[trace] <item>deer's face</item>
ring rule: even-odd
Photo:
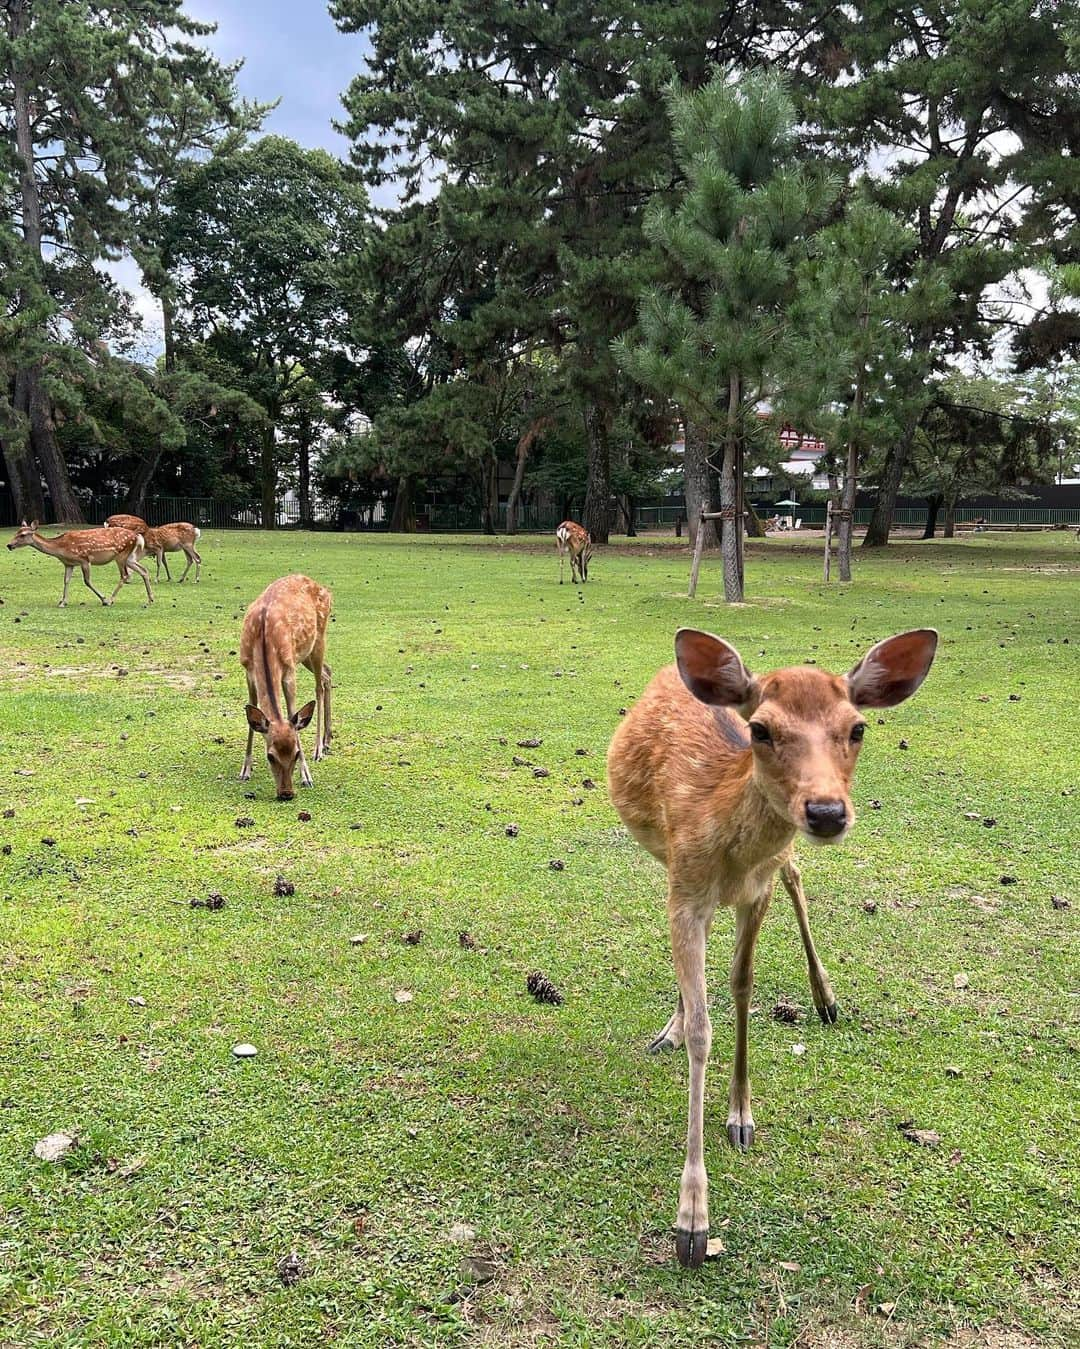
[[[253,729],[265,737],[267,762],[275,782],[277,799],[283,801],[294,800],[293,772],[300,755],[300,742],[298,732],[309,724],[315,709],[315,703],[311,701],[287,720],[276,719],[271,722],[260,709],[249,705],[246,710],[249,724]]]
[[[865,729],[865,718],[849,697],[844,679],[807,667],[776,672],[759,680],[760,698],[749,714],[749,728],[756,775],[774,811],[816,842],[836,842],[842,839],[856,818],[849,790]]]
[[[736,708],[747,718],[755,776],[775,812],[815,842],[838,842],[855,822],[850,787],[866,724],[862,709],[894,706],[913,694],[927,675],[936,650],[937,632],[929,629],[914,630],[877,643],[847,676],[836,676],[808,666],[783,669],[755,679],[732,646],[710,634],[682,628],[676,636],[676,656],[680,674],[691,693],[706,704]]]
[[[13,550],[25,546],[29,546],[32,542],[33,536],[37,528],[36,522],[32,524],[27,524],[24,520],[11,540],[7,545],[8,550]]]

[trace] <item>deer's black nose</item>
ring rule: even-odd
[[[806,804],[805,810],[808,830],[812,834],[819,837],[833,837],[841,833],[847,825],[847,814],[846,805],[841,801],[811,801]]]

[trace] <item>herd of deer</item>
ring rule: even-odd
[[[118,514],[109,517],[102,528],[73,530],[51,537],[42,534],[36,521],[28,524],[25,519],[8,545],[9,550],[29,546],[62,562],[65,571],[60,607],[66,607],[69,583],[76,566],[80,569],[85,585],[106,605],[111,604],[123,585],[136,574],[142,578],[149,603],[154,602],[149,575],[139,560],[146,554],[154,556],[157,564],[155,580],[159,580],[161,567],[164,563],[167,580],[171,578],[165,553],[183,551],[189,560],[180,581],[184,581],[192,565],[196,566],[196,580],[200,580],[201,558],[195,546],[202,531],[185,521],[151,528],[140,517]],[[110,596],[104,596],[91,582],[91,567],[115,563],[121,578]]]
[[[803,889],[792,851],[798,834],[818,844],[840,842],[855,821],[850,788],[866,725],[865,709],[893,707],[918,690],[934,659],[939,635],[932,629],[916,629],[879,642],[843,677],[806,664],[753,677],[732,645],[708,633],[684,627],[675,634],[675,663],[658,672],[615,733],[606,758],[611,801],[630,834],[668,870],[667,910],[677,990],[675,1011],[647,1048],[654,1054],[686,1046],[690,1064],[687,1142],[675,1229],[675,1251],[682,1266],[697,1267],[704,1261],[708,1242],[708,1191],[703,1141],[705,1074],[711,1043],[705,960],[707,938],[718,907],[735,910],[735,945],[730,981],[735,1013],[735,1041],[726,1131],[731,1145],[744,1150],[755,1138],[748,1069],[748,1026],[756,940],[779,876],[795,908],[816,1009],[826,1026],[838,1019],[832,986],[814,947]],[[326,632],[332,601],[330,591],[306,576],[292,575],[273,581],[246,611],[239,656],[247,678],[247,746],[240,778],[251,777],[254,734],[262,734],[279,801],[294,799],[293,772],[299,761],[303,786],[313,785],[299,735],[316,716],[315,760],[323,758],[331,739],[331,672],[326,660]],[[139,555],[183,550],[198,569],[197,530],[179,525],[152,531],[133,517],[112,517],[107,529],[80,531],[47,541],[25,524],[8,548],[31,544],[65,562],[65,585],[77,564],[89,586],[89,565],[116,560],[123,584],[134,571],[150,584]],[[561,566],[568,552],[573,575],[586,582],[592,540],[581,526],[566,520],[555,531]],[[316,699],[296,707],[296,666],[313,672]]]

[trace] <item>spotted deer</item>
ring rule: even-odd
[[[108,528],[112,527],[126,529],[132,532],[145,536],[149,528],[147,522],[140,517],[129,514],[118,513],[108,516],[103,525]]]
[[[331,670],[325,660],[326,630],[332,605],[331,592],[306,576],[295,574],[273,581],[249,607],[243,623],[239,656],[247,678],[248,702],[246,709],[248,728],[247,748],[239,779],[246,782],[251,776],[254,733],[265,736],[267,760],[275,782],[278,800],[293,800],[293,770],[299,759],[302,786],[314,785],[298,733],[316,716],[315,761],[325,757],[331,737]],[[301,708],[296,708],[296,666],[302,664],[314,674],[316,698]],[[281,710],[279,690],[284,692],[285,712]]]
[[[196,570],[195,581],[200,581],[201,557],[195,546],[202,533],[199,528],[187,522],[177,522],[147,529],[144,534],[146,554],[155,558],[157,566],[155,580],[160,580],[160,567],[164,564],[167,580],[172,581],[165,553],[183,552],[187,559],[187,564],[178,582],[182,584],[194,563]]]
[[[571,520],[566,520],[556,528],[556,539],[560,562],[560,585],[563,584],[564,563],[567,553],[570,558],[572,585],[575,580],[575,572],[581,583],[586,583],[588,575],[588,566],[592,553],[592,542],[590,534],[581,526]]]
[[[832,987],[814,948],[800,875],[793,858],[793,843],[799,833],[817,843],[840,842],[855,821],[850,786],[866,725],[862,709],[895,706],[915,692],[926,677],[935,654],[938,633],[928,628],[907,632],[876,644],[845,677],[804,665],[753,677],[732,645],[705,632],[681,628],[675,639],[676,664],[659,671],[615,734],[607,757],[611,800],[631,834],[668,869],[667,909],[678,996],[674,1014],[648,1047],[653,1054],[686,1045],[690,1063],[687,1144],[676,1224],[676,1252],[681,1265],[696,1267],[704,1261],[708,1236],[708,1188],[702,1148],[705,1074],[711,1042],[705,971],[706,942],[717,907],[735,910],[735,948],[730,980],[735,1012],[735,1040],[726,1134],[733,1147],[746,1149],[755,1135],[748,1070],[747,1030],[756,939],[771,898],[777,871],[794,906],[808,965],[813,1000],[823,1023],[835,1023],[837,1012]]]
[[[81,570],[85,585],[106,605],[110,605],[130,575],[135,572],[144,580],[148,603],[153,603],[149,574],[139,561],[143,540],[141,534],[119,528],[99,528],[71,531],[50,538],[39,533],[37,522],[28,524],[24,520],[8,546],[9,551],[29,545],[47,555],[55,557],[64,565],[63,589],[59,607],[66,607],[69,581],[76,567]],[[91,566],[106,565],[113,562],[117,564],[121,578],[111,596],[105,597],[91,582]]]

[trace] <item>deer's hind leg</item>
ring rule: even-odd
[[[676,1007],[665,1026],[650,1042],[647,1047],[647,1052],[652,1055],[674,1051],[682,1045],[684,1038],[684,1007],[682,993],[679,992]]]
[[[780,874],[781,880],[793,904],[807,961],[809,978],[813,1000],[821,1021],[827,1025],[835,1023],[838,1015],[836,1000],[829,978],[817,954],[809,925],[806,896],[801,883],[801,875],[793,860],[789,859],[781,868]]]

